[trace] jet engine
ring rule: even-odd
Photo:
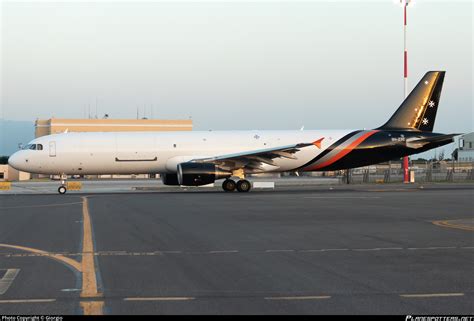
[[[223,178],[227,178],[231,176],[231,172],[226,171],[219,168],[215,165],[210,163],[198,163],[189,162],[178,164],[177,169],[177,180],[180,185],[193,186],[197,186],[210,184],[215,182],[215,180]]]
[[[178,181],[177,174],[161,174],[162,181],[164,185],[180,185]]]

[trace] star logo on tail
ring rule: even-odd
[[[422,121],[423,125],[427,125],[429,122],[427,118],[424,118]]]
[[[434,101],[430,101],[428,104],[429,107],[431,108],[435,106],[435,105]]]

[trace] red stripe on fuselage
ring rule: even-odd
[[[333,157],[330,159],[322,163],[312,167],[306,170],[317,170],[325,167],[330,165],[334,163],[346,155],[359,145],[369,137],[378,132],[378,130],[374,130],[366,133],[357,139]]]

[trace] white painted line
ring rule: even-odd
[[[285,297],[266,297],[263,299],[268,300],[314,300],[329,299],[332,297],[330,296],[289,296]]]
[[[431,250],[448,249],[457,249],[457,247],[423,247],[415,248],[417,247],[413,247],[411,248],[407,248],[407,250]]]
[[[0,300],[0,304],[17,303],[43,303],[54,302],[57,300],[55,299],[19,299],[15,300]]]
[[[424,249],[429,250],[445,249],[455,249],[458,247],[428,247]]]
[[[21,269],[8,269],[5,274],[0,281],[0,295],[3,295],[9,288],[18,274],[20,270]]]
[[[160,252],[144,252],[146,253],[142,253],[142,255],[147,256],[155,256],[162,255],[162,253]]]
[[[298,251],[300,252],[320,252],[337,251],[349,251],[349,249],[335,248],[333,249],[317,249],[303,250]]]
[[[430,294],[404,294],[400,295],[400,297],[411,298],[423,298],[442,297],[455,297],[464,296],[464,293],[434,293]]]
[[[96,255],[107,256],[121,255],[125,255],[129,254],[125,251],[101,251],[96,253],[98,254]]]
[[[194,297],[128,297],[130,298],[125,298],[122,300],[127,301],[186,301],[193,300],[196,298]]]
[[[83,290],[79,288],[70,288],[68,289],[61,289],[62,292],[79,292]]]

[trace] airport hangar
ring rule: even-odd
[[[103,132],[148,131],[190,131],[193,127],[192,119],[182,120],[146,119],[62,119],[52,118],[47,120],[36,120],[35,125],[35,138],[47,135],[61,133],[66,131],[71,132]]]
[[[142,132],[149,131],[191,131],[193,128],[193,121],[190,119],[149,119],[145,118],[139,119],[114,119],[104,118],[100,119],[96,118],[82,119],[49,118],[51,119],[37,119],[34,124],[35,128],[35,138],[58,133],[69,132],[119,132],[138,131]],[[24,172],[20,172],[8,165],[0,165],[0,180],[13,181],[23,181],[39,176]],[[149,175],[137,175],[137,178],[147,178]]]

